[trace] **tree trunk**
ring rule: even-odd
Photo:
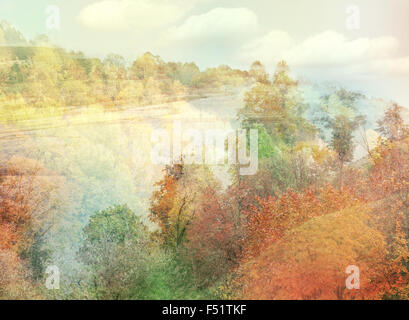
[[[339,186],[340,189],[344,188],[343,187],[343,175],[344,161],[341,161],[340,168]]]

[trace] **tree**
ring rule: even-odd
[[[401,214],[403,218],[403,228],[406,234],[406,240],[409,240],[409,149],[409,137],[397,141],[379,140],[379,144],[374,151],[375,156],[370,171],[368,190],[374,201],[388,202],[383,205],[387,208],[388,215],[385,217],[387,226],[391,221],[396,223],[397,215]]]
[[[56,211],[62,200],[57,199],[60,195],[58,191],[59,186],[54,182],[50,181],[47,172],[40,164],[33,160],[23,158],[13,157],[2,170],[2,176],[0,180],[0,227],[9,230],[9,234],[10,241],[6,241],[7,238],[0,238],[0,247],[4,249],[11,249],[17,252],[21,252],[27,249],[32,245],[33,235],[38,233],[43,236],[51,229],[56,220]]]
[[[252,64],[249,71],[249,76],[253,78],[255,80],[260,83],[269,84],[268,75],[263,64],[259,61],[256,61],[252,63]]]
[[[205,188],[200,194],[195,208],[196,214],[187,231],[187,241],[186,245],[188,257],[193,260],[193,271],[199,284],[206,287],[214,285],[219,280],[227,275],[237,263],[241,252],[241,241],[244,235],[244,228],[242,228],[237,218],[236,212],[228,205],[230,199],[225,199],[215,190],[211,188]]]
[[[104,71],[106,86],[106,93],[104,93],[108,95],[111,104],[116,105],[120,104],[121,102],[118,97],[125,83],[127,83],[127,71],[125,63],[125,59],[121,56],[116,54],[109,54],[104,60]]]
[[[285,62],[280,62],[277,66],[273,79],[271,83],[260,82],[255,85],[244,96],[245,106],[239,112],[239,116],[242,121],[242,126],[246,128],[252,128],[256,125],[262,125],[266,130],[266,132],[274,138],[277,137],[287,144],[293,145],[300,138],[304,139],[314,137],[316,132],[314,127],[303,118],[303,114],[305,107],[301,94],[298,88],[298,82],[291,79],[289,75],[289,68]]]
[[[62,65],[61,57],[58,51],[52,48],[39,47],[35,49],[35,53],[33,57],[30,66],[29,75],[25,84],[25,91],[24,95],[29,98],[29,102],[38,107],[47,107],[52,104],[61,106],[62,104],[61,97],[59,92],[58,85],[62,79],[61,69]]]
[[[160,232],[159,236],[163,244],[172,248],[178,248],[185,242],[187,229],[197,213],[196,206],[196,202],[202,190],[208,186],[217,189],[218,184],[207,167],[203,167],[195,165],[184,165],[182,160],[182,163],[169,166],[165,168],[164,178],[155,184],[160,189],[155,191],[151,199],[150,218],[154,222],[159,226]]]
[[[33,299],[39,298],[35,293],[33,285],[30,280],[30,274],[22,261],[15,252],[0,249],[0,300]]]
[[[298,85],[298,81],[295,81],[290,77],[289,72],[290,74],[290,69],[287,63],[283,60],[279,62],[278,63],[276,69],[273,76],[273,84],[277,87],[279,88],[281,100],[281,104],[284,109],[286,106],[286,98],[293,88],[296,89]]]
[[[247,217],[247,233],[244,245],[244,259],[256,257],[272,244],[282,238],[288,231],[312,218],[338,211],[349,206],[358,205],[362,200],[355,195],[353,189],[347,189],[337,190],[330,186],[319,189],[316,193],[311,187],[302,192],[295,192],[291,190],[276,197],[269,197],[265,199],[257,198],[258,205],[251,206],[250,210],[246,213]]]
[[[37,280],[43,277],[50,252],[46,245],[47,237],[59,219],[59,210],[64,206],[63,185],[64,181],[55,177],[51,178],[48,171],[37,162],[29,159],[14,157],[3,167],[0,179],[0,228],[2,236],[0,240],[0,249],[18,254],[18,258],[29,268],[33,278]]]
[[[346,163],[352,161],[354,150],[354,133],[365,121],[365,117],[359,114],[356,107],[357,101],[363,97],[361,94],[340,89],[334,93],[323,97],[322,100],[321,110],[322,114],[319,121],[324,123],[324,127],[330,130],[329,144],[336,153],[339,161],[339,187],[342,189],[343,185],[344,167]]]
[[[169,78],[173,80],[177,80],[184,85],[189,86],[196,86],[200,76],[200,70],[197,65],[193,62],[189,63],[183,63],[185,64],[179,63],[170,62],[165,65],[166,74]]]
[[[277,65],[272,81],[256,83],[244,96],[245,105],[238,113],[243,129],[257,129],[259,138],[258,144],[259,156],[259,171],[254,177],[243,177],[243,180],[253,180],[246,185],[253,186],[253,200],[255,194],[263,197],[286,191],[289,188],[299,188],[305,187],[304,183],[308,183],[306,178],[301,184],[297,176],[301,170],[299,165],[303,159],[298,151],[294,150],[298,142],[315,140],[316,130],[303,116],[305,105],[298,87],[298,82],[290,78],[288,65],[283,61]],[[304,166],[305,176],[309,175],[307,166]]]
[[[390,141],[394,142],[401,140],[409,135],[409,127],[403,120],[401,115],[403,108],[399,106],[395,103],[387,109],[385,113],[383,118],[377,122],[378,126],[377,131]]]
[[[380,299],[388,286],[383,273],[388,262],[384,239],[380,233],[369,226],[368,210],[363,206],[351,206],[338,212],[314,218],[288,232],[285,236],[262,251],[260,255],[246,263],[241,271],[243,275],[242,298],[247,299],[370,299]],[[346,280],[348,276],[345,269],[351,265],[358,266],[360,271],[360,290],[346,290]]]
[[[76,106],[87,105],[91,99],[89,99],[89,88],[87,84],[87,75],[86,71],[83,66],[78,62],[81,60],[70,58],[64,57],[62,58],[61,75],[62,79],[61,80],[60,95],[64,102],[64,105],[71,106]]]
[[[92,279],[91,282],[91,288],[97,298],[106,299],[119,299],[138,298],[140,288],[144,286],[144,280],[147,274],[149,266],[150,247],[149,242],[149,234],[147,228],[141,221],[126,205],[122,206],[117,205],[108,209],[96,212],[90,219],[88,224],[83,230],[84,239],[82,247],[80,248],[79,255],[82,261],[91,268]]]
[[[13,61],[12,55],[10,50],[6,48],[0,47],[0,82],[2,87],[7,83],[9,82],[9,75]],[[3,89],[2,91],[7,88],[2,88]]]
[[[113,68],[118,70],[122,70],[126,68],[125,67],[126,62],[123,56],[116,54],[112,53],[107,55],[103,62],[105,66],[109,68]]]
[[[358,121],[349,119],[345,116],[339,114],[333,121],[329,121],[329,125],[332,130],[331,142],[331,146],[337,154],[340,165],[339,183],[339,187],[342,188],[343,186],[343,181],[344,167],[345,163],[350,162],[353,158],[354,145],[353,138],[353,133],[358,127]]]
[[[146,80],[150,78],[159,79],[163,79],[165,75],[165,68],[164,63],[160,57],[156,56],[149,52],[147,52],[135,60],[130,70],[132,74],[135,79]]]
[[[38,162],[29,159],[13,157],[0,168],[0,290],[0,297],[12,299],[34,298],[33,287],[35,281],[43,277],[50,253],[45,243],[50,231],[58,220],[58,212],[63,200],[58,177],[50,179],[49,174]]]

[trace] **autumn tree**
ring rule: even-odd
[[[193,62],[189,63],[183,63],[168,62],[165,66],[166,74],[169,78],[173,80],[177,80],[184,85],[189,86],[196,86],[201,74],[199,67]]]
[[[208,187],[203,190],[199,196],[195,209],[196,214],[189,226],[187,230],[187,241],[186,246],[188,255],[193,261],[193,271],[201,286],[209,286],[213,285],[222,278],[226,276],[232,269],[238,263],[241,251],[241,242],[244,236],[244,220],[241,224],[240,218],[234,208],[230,206],[231,200],[226,198],[216,190]]]
[[[336,212],[313,218],[289,231],[281,238],[262,251],[260,255],[244,264],[242,272],[243,276],[242,297],[246,299],[301,299],[306,300],[315,299],[380,299],[385,291],[385,282],[383,274],[387,260],[385,245],[382,235],[376,230],[369,226],[368,210],[363,206],[351,206]],[[347,290],[346,285],[347,274],[345,269],[351,265],[358,266],[360,271],[360,290]]]
[[[322,135],[326,138],[333,151],[337,154],[339,165],[339,187],[342,188],[344,181],[344,168],[346,163],[352,161],[354,153],[354,133],[359,127],[365,123],[365,117],[358,112],[357,104],[363,97],[363,95],[355,92],[351,92],[342,88],[330,94],[323,96],[321,99],[321,106],[319,119],[316,121],[322,125],[321,130]],[[330,132],[328,133],[324,132],[324,128]]]
[[[151,201],[150,217],[153,222],[157,223],[160,229],[160,237],[163,244],[175,248],[179,248],[185,240],[188,227],[197,213],[196,206],[196,202],[203,189],[208,186],[218,189],[218,184],[207,167],[192,165],[184,165],[183,162],[180,164],[174,164],[165,168],[164,178],[156,184],[159,189],[154,192]]]
[[[379,138],[377,147],[374,149],[370,171],[368,191],[376,205],[375,210],[376,215],[379,219],[378,223],[382,228],[385,233],[389,235],[391,245],[398,237],[397,228],[401,228],[405,235],[406,247],[409,242],[409,174],[409,131],[407,131],[407,126],[403,121],[401,115],[401,110],[396,104],[387,110],[384,117],[378,122],[379,126],[379,130],[386,138]],[[401,258],[409,260],[409,255]]]
[[[0,249],[0,300],[10,300],[33,299],[40,298],[35,292],[33,283],[30,280],[30,273],[22,260],[18,256],[16,253],[8,250]]]
[[[249,71],[249,76],[253,78],[256,81],[260,83],[263,83],[268,84],[269,82],[269,76],[265,69],[264,65],[259,61],[256,61],[252,63],[252,64]]]
[[[258,198],[258,204],[251,207],[246,214],[248,218],[247,223],[247,235],[245,241],[244,257],[254,257],[258,255],[267,247],[284,236],[286,232],[312,218],[340,210],[346,207],[356,205],[360,203],[361,199],[355,195],[353,189],[347,189],[337,190],[331,186],[327,186],[316,191],[312,188],[307,189],[302,192],[295,192],[290,190],[276,197]]]
[[[25,260],[30,264],[35,278],[41,278],[45,270],[45,264],[48,258],[47,250],[41,245],[51,229],[54,227],[59,217],[59,208],[63,205],[64,199],[62,192],[62,186],[64,181],[58,178],[53,181],[50,179],[49,174],[40,164],[33,160],[14,157],[2,169],[0,181],[0,228],[2,235],[0,239],[0,249],[7,250],[17,253],[21,259]]]
[[[9,72],[11,71],[11,67],[13,64],[13,58],[10,50],[6,48],[0,47],[0,79],[1,87],[2,87],[7,83],[9,82]],[[1,88],[5,91],[6,88]]]
[[[64,105],[71,106],[75,106],[88,105],[92,100],[89,90],[88,77],[90,70],[89,61],[84,57],[82,53],[70,55],[62,55],[61,70],[61,76],[60,93],[64,101]]]
[[[306,121],[303,117],[303,111],[305,106],[298,88],[298,83],[289,77],[289,68],[285,62],[280,62],[277,66],[272,83],[257,83],[251,90],[247,92],[244,99],[245,105],[239,112],[239,116],[242,121],[242,126],[246,128],[252,127],[256,124],[261,124],[266,130],[269,135],[280,138],[285,143],[292,144],[300,137],[313,137],[315,132],[313,126]]]
[[[401,140],[405,138],[409,135],[409,126],[404,121],[402,117],[402,112],[403,108],[395,103],[386,110],[384,115],[382,119],[377,122],[378,126],[377,131],[383,136],[390,141],[393,142]]]
[[[238,113],[242,128],[249,129],[254,129],[258,130],[259,169],[256,175],[242,178],[240,184],[250,186],[250,202],[254,201],[255,196],[264,197],[278,193],[285,192],[288,188],[299,189],[305,188],[314,174],[311,166],[306,164],[307,157],[295,149],[297,143],[304,141],[314,141],[317,132],[313,125],[305,119],[304,114],[306,107],[297,83],[290,75],[290,69],[285,62],[281,61],[276,68],[271,81],[256,83],[245,95],[244,99],[245,105]],[[303,182],[298,176],[303,176]]]
[[[52,104],[61,106],[62,104],[60,93],[57,84],[59,84],[62,79],[62,75],[61,71],[62,65],[61,57],[58,51],[51,48],[40,47],[36,49],[30,65],[29,75],[27,79],[24,83],[25,85],[25,95],[29,103],[37,107],[47,107]]]
[[[163,78],[165,75],[165,66],[163,60],[158,56],[156,56],[149,52],[147,52],[141,56],[134,61],[130,69],[132,76],[138,79],[142,80],[146,80],[150,78],[159,79]]]

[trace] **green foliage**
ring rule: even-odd
[[[128,238],[131,239],[137,238],[147,232],[146,227],[141,224],[138,217],[126,206],[115,206],[107,210],[99,211],[91,217],[87,226],[84,230],[85,242],[91,245],[97,243],[108,241],[108,242],[119,243],[123,244]]]
[[[350,120],[346,116],[340,115],[335,118],[335,120],[330,123],[332,129],[331,144],[332,148],[336,151],[341,162],[348,162],[352,160],[354,147],[353,142],[353,133],[357,126],[356,121]]]
[[[0,47],[0,93],[4,95],[5,103],[0,106],[0,120],[8,122],[20,120],[31,119],[38,113],[47,114],[50,108],[57,110],[61,114],[68,108],[90,106],[98,104],[108,107],[135,105],[143,105],[158,104],[187,98],[193,94],[199,94],[199,89],[216,90],[224,86],[240,86],[245,85],[247,74],[239,70],[233,70],[226,66],[206,70],[202,73],[195,63],[165,62],[159,57],[148,52],[137,58],[130,66],[122,56],[115,54],[110,54],[102,61],[95,58],[86,58],[82,52],[67,52],[66,50],[48,45],[32,47]],[[27,108],[34,108],[33,112],[25,112]],[[11,114],[7,108],[14,110]],[[52,115],[59,114],[55,111]]]
[[[209,298],[209,294],[199,289],[195,283],[192,274],[191,265],[173,252],[168,252],[150,239],[150,234],[147,228],[133,212],[126,206],[116,206],[97,212],[90,218],[88,225],[84,229],[84,240],[78,256],[89,267],[90,273],[85,291],[90,295],[98,299],[192,299]]]
[[[37,281],[38,280],[42,279],[44,275],[46,270],[47,264],[50,260],[51,251],[48,247],[44,236],[37,232],[34,236],[34,240],[32,245],[26,251],[22,252],[21,257],[29,262],[29,264],[32,274],[33,279]]]
[[[191,264],[184,258],[174,254],[162,250],[157,257],[156,262],[153,266],[150,273],[146,276],[144,285],[138,291],[137,295],[140,299],[157,300],[192,300],[215,299],[215,292],[213,288],[202,288],[196,283]],[[134,296],[136,296],[136,289],[135,291]]]
[[[142,224],[137,216],[126,206],[115,206],[106,210],[98,211],[90,218],[89,223],[84,229],[84,240],[79,252],[80,259],[90,267],[92,280],[91,285],[97,298],[108,299],[126,299],[129,295],[131,289],[138,286],[143,282],[148,269],[149,251],[148,241],[149,242],[147,227]]]
[[[305,106],[298,88],[298,83],[290,78],[288,66],[284,62],[280,62],[277,67],[272,82],[259,81],[245,94],[245,106],[239,112],[243,127],[249,128],[253,128],[255,124],[262,124],[269,135],[278,138],[288,145],[294,145],[296,141],[315,136],[315,128],[307,121],[303,117]]]
[[[362,94],[340,89],[318,99],[319,119],[314,126],[305,116],[318,107],[305,104],[303,87],[293,78],[286,62],[280,61],[271,76],[259,60],[253,63],[248,72],[222,65],[201,71],[195,63],[166,62],[149,51],[130,63],[118,54],[110,54],[104,59],[89,59],[80,52],[71,52],[52,46],[44,35],[29,43],[14,29],[0,22],[0,120],[13,140],[4,139],[6,160],[15,149],[41,160],[44,169],[35,184],[33,170],[24,170],[24,162],[11,158],[9,169],[2,169],[1,183],[0,248],[0,298],[101,299],[198,299],[239,298],[241,289],[251,298],[344,298],[345,266],[356,261],[362,263],[363,276],[365,297],[408,298],[408,186],[406,176],[408,126],[401,115],[402,107],[393,104],[378,123],[378,131],[383,135],[374,151],[372,163],[353,163],[354,132],[365,122],[358,109]],[[256,129],[258,133],[258,172],[251,176],[239,176],[239,165],[231,165],[229,172],[222,172],[206,166],[173,164],[166,167],[164,176],[153,186],[150,179],[158,172],[137,156],[136,150],[144,152],[152,146],[148,136],[157,126],[157,121],[140,121],[135,126],[124,120],[134,119],[134,110],[116,111],[125,106],[155,105],[199,95],[227,92],[233,87],[249,88],[244,97],[244,107],[238,112],[241,129]],[[61,269],[61,289],[53,291],[43,288],[45,268],[52,262]],[[326,186],[340,178],[339,188]],[[89,125],[99,122],[109,123],[109,127]],[[150,207],[142,203],[152,193]],[[375,199],[383,205],[364,204]],[[41,128],[51,121],[54,127]]]

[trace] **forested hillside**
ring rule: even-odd
[[[113,53],[102,60],[52,46],[46,39],[26,40],[14,29],[3,23],[0,32],[0,90],[0,258],[0,299],[409,299],[409,127],[406,121],[407,109],[395,102],[376,100],[361,93],[336,86],[325,91],[298,82],[285,60],[270,71],[257,60],[246,70],[233,69],[226,65],[200,70],[194,62],[167,62],[149,52],[130,62]],[[243,93],[234,118],[221,121],[241,129],[258,131],[258,169],[255,175],[240,175],[240,164],[225,164],[227,178],[220,178],[216,166],[186,163],[183,153],[178,162],[152,168],[149,163],[149,133],[177,114],[179,120],[190,119],[195,113],[220,121],[221,116],[232,111],[225,105],[207,106],[206,97],[233,95],[236,89]],[[346,268],[353,265],[360,269],[360,291],[345,288]],[[61,270],[59,289],[47,288],[48,266],[56,266]],[[189,101],[200,100],[199,108]],[[185,120],[184,125],[189,126],[193,121]]]

